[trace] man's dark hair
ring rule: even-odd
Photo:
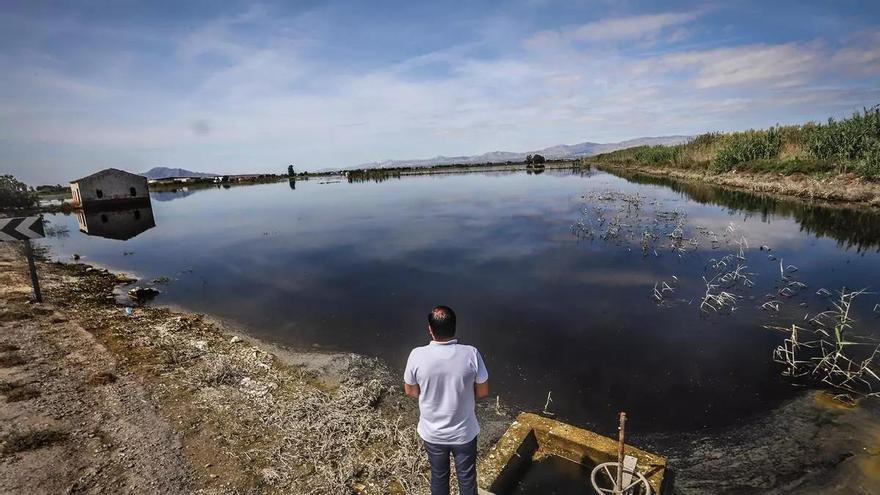
[[[455,313],[450,307],[441,305],[433,308],[428,317],[428,322],[431,330],[435,338],[446,339],[454,337],[456,328],[456,317]]]

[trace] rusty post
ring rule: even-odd
[[[25,253],[29,268],[30,276],[32,284],[35,302],[39,303],[43,302],[38,279],[32,246],[29,240],[24,240]]]
[[[624,463],[625,432],[626,412],[620,412],[619,417],[619,433],[618,456],[618,467],[614,493],[618,494],[622,494],[623,475]]]

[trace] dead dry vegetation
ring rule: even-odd
[[[137,307],[129,315],[113,301],[117,276],[84,266],[40,262],[46,305],[30,304],[26,275],[14,251],[0,244],[3,277],[2,307],[4,334],[0,356],[0,392],[4,423],[0,430],[0,479],[4,486],[30,487],[43,492],[61,488],[95,494],[113,486],[133,487],[149,478],[163,480],[162,492],[239,493],[427,493],[427,463],[414,427],[417,416],[414,404],[406,400],[379,362],[354,355],[296,355],[230,335],[202,316],[149,307]],[[53,482],[27,474],[41,466],[77,455],[81,458],[69,473],[55,473]],[[123,479],[126,471],[145,472],[141,479]],[[107,425],[128,423],[124,432]],[[145,491],[144,486],[121,491]],[[121,397],[131,399],[120,408]],[[70,372],[74,362],[82,367]]]
[[[248,485],[292,493],[341,493],[355,489],[364,493],[421,493],[425,485],[424,457],[409,415],[397,412],[406,406],[394,402],[399,394],[381,379],[372,377],[380,365],[365,358],[352,357],[342,372],[338,385],[328,386],[317,371],[306,367],[287,367],[271,354],[237,339],[228,339],[198,316],[177,316],[134,332],[121,327],[112,330],[117,336],[135,341],[140,353],[155,356],[158,362],[149,364],[163,376],[164,397],[188,395],[189,407],[193,409],[185,418],[207,418],[218,426],[215,438],[218,456],[229,458],[250,472]]]

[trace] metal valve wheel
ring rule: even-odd
[[[593,488],[600,494],[619,495],[651,495],[651,487],[647,480],[641,473],[624,468],[621,478],[622,479],[621,486],[618,486],[618,471],[620,464],[617,462],[606,462],[595,466],[591,473],[591,480]]]

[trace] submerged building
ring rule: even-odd
[[[109,168],[70,182],[73,204],[78,210],[76,214],[81,232],[91,236],[95,236],[118,240],[128,240],[155,226],[155,222],[149,192],[148,181],[146,177],[113,168]]]
[[[119,207],[148,205],[150,201],[149,196],[148,181],[146,177],[113,168],[109,168],[70,182],[74,206],[82,208],[105,207]]]

